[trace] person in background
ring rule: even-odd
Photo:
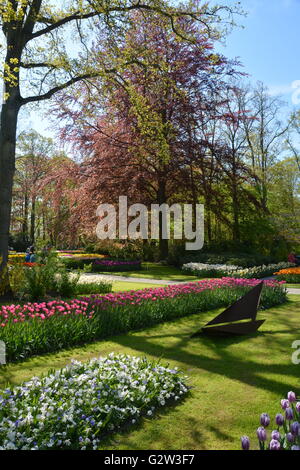
[[[26,249],[25,258],[25,262],[30,262],[31,252],[31,247],[29,247]]]
[[[31,247],[30,256],[30,263],[35,263],[36,261],[36,256],[34,246]]]

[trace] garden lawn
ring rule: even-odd
[[[159,284],[147,283],[135,282],[137,283],[132,282],[122,281],[113,281],[112,293],[113,292],[118,292],[135,290],[139,290],[149,288],[164,287],[164,285]]]
[[[123,271],[109,273],[105,272],[101,273],[106,274],[118,275],[128,277],[142,278],[151,279],[166,280],[177,281],[185,281],[200,280],[197,276],[182,273],[181,269],[171,266],[164,266],[158,263],[142,263],[142,269],[135,271]],[[96,273],[101,275],[100,271]]]
[[[114,337],[109,340],[55,354],[38,357],[0,369],[0,388],[7,384],[14,385],[54,368],[61,368],[73,359],[82,361],[112,352],[124,353],[156,359],[161,358],[164,365],[168,361],[172,367],[177,366],[189,376],[189,382],[192,387],[191,395],[178,405],[157,412],[154,418],[143,418],[142,424],[115,435],[112,440],[103,444],[103,449],[156,449],[160,450],[217,449],[240,449],[240,436],[246,434],[251,438],[252,444],[256,444],[255,432],[259,424],[259,417],[262,412],[269,412],[273,418],[279,410],[278,402],[290,389],[300,395],[300,365],[292,365],[291,358],[293,341],[300,340],[300,296],[289,296],[290,303],[259,313],[259,317],[268,319],[258,334],[251,337],[242,337],[223,339],[211,339],[207,337],[189,338],[193,333],[214,315],[216,311],[190,316],[130,334]]]

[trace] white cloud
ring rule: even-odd
[[[300,80],[295,80],[289,84],[275,85],[269,85],[268,88],[268,92],[270,96],[290,95],[290,99],[293,104],[295,105],[299,105],[300,103]]]
[[[291,82],[290,84],[273,85],[269,85],[268,87],[269,93],[271,96],[286,95],[291,93],[295,90],[294,89]]]

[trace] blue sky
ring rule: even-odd
[[[239,57],[244,66],[243,70],[249,74],[248,80],[254,83],[262,80],[270,89],[270,93],[274,95],[282,95],[290,110],[300,108],[300,42],[299,38],[300,22],[300,0],[241,0],[241,5],[248,13],[248,17],[239,17],[238,21],[244,28],[237,27],[227,38],[225,46],[220,48],[223,54],[230,58]],[[26,127],[33,127],[42,134],[51,135],[51,131],[47,130],[49,124],[46,118],[42,118],[42,107],[31,113]],[[236,3],[229,0],[225,3]]]
[[[300,80],[299,34],[300,14],[300,0],[242,0],[241,5],[248,13],[248,17],[239,19],[239,23],[243,25],[244,29],[236,28],[227,39],[226,47],[221,50],[228,57],[239,57],[244,66],[244,70],[250,75],[249,80],[253,82],[261,81],[268,85],[272,94],[283,94],[289,105],[293,106],[291,94],[296,90],[291,87],[295,81]]]

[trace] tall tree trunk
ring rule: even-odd
[[[44,208],[43,207],[42,216],[42,223],[43,237],[43,241],[46,241],[46,217]]]
[[[161,212],[159,215],[159,260],[163,260],[167,259],[169,252],[169,240],[163,238],[163,224],[167,222],[164,220],[163,215]],[[159,205],[165,204],[167,202],[166,197],[166,184],[164,179],[163,179],[159,181],[158,196],[158,201]]]
[[[210,245],[212,241],[212,229],[211,210],[211,201],[210,197],[206,195],[205,203],[206,203],[206,220],[207,234],[207,238]]]
[[[35,230],[36,212],[36,200],[35,196],[32,197],[31,206],[31,223],[30,230],[31,228],[30,235],[30,236],[32,244],[34,244],[35,240]]]
[[[232,189],[232,198],[233,218],[233,225],[232,229],[233,235],[233,241],[237,243],[240,239],[240,235],[239,216],[239,205],[237,187],[236,183],[234,183]]]
[[[8,259],[9,232],[10,228],[11,214],[12,197],[13,181],[15,169],[15,159],[16,141],[17,123],[20,106],[20,101],[15,93],[12,93],[5,103],[2,105],[0,127],[0,256],[1,260],[0,267],[0,295],[5,295],[10,291],[6,267]]]
[[[22,227],[22,231],[24,235],[24,239],[25,237],[27,240],[28,234],[28,197],[27,192],[25,192],[24,199],[24,210]]]
[[[10,293],[10,289],[7,269],[9,236],[11,216],[13,182],[15,169],[16,140],[18,117],[19,111],[22,104],[19,85],[19,72],[17,67],[15,71],[15,60],[19,65],[21,58],[21,47],[18,43],[20,37],[14,38],[13,34],[7,34],[7,54],[5,59],[3,97],[3,102],[1,110],[0,125],[0,295],[5,295]]]

